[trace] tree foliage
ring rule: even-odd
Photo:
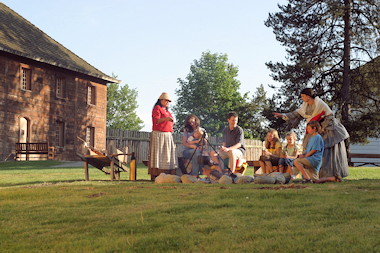
[[[173,110],[176,116],[177,122],[183,122],[188,114],[195,114],[200,118],[202,126],[213,135],[220,135],[223,128],[227,125],[226,120],[228,112],[235,111],[239,114],[239,123],[245,130],[248,137],[254,136],[258,131],[253,128],[258,126],[254,124],[253,117],[257,117],[258,111],[258,105],[248,102],[248,94],[241,95],[239,92],[240,83],[236,78],[238,74],[238,68],[232,64],[228,63],[228,58],[226,54],[218,54],[207,51],[202,53],[201,59],[194,61],[190,68],[190,72],[185,79],[178,78],[179,88],[175,91],[178,97],[176,105]],[[181,131],[183,127],[183,123],[176,124],[176,132]],[[263,95],[265,98],[265,93],[258,97],[254,97],[253,100],[261,101]],[[263,93],[265,91],[259,90]]]
[[[319,96],[343,116],[343,121],[350,133],[353,140],[358,140],[364,136],[374,136],[379,135],[379,127],[364,134],[363,130],[354,127],[360,120],[363,124],[359,110],[354,114],[350,114],[350,107],[378,104],[379,93],[366,96],[362,93],[356,93],[357,88],[362,85],[358,78],[353,79],[353,71],[359,68],[376,57],[380,51],[380,24],[379,20],[380,4],[378,0],[289,0],[288,4],[279,6],[280,12],[270,14],[265,24],[273,29],[277,39],[287,48],[288,57],[286,63],[279,62],[275,63],[271,62],[266,64],[272,72],[273,79],[284,84],[279,89],[275,100],[282,112],[298,106],[300,90],[306,87],[313,87]],[[367,117],[374,119],[380,108],[370,109],[366,106],[372,113],[362,114]],[[367,85],[377,85],[367,81]]]
[[[380,87],[379,83],[380,77],[380,57],[377,57],[376,59],[359,68],[355,69],[352,74],[352,95],[352,113],[351,115],[353,120],[349,122],[348,129],[357,129],[361,131],[355,131],[355,135],[351,136],[352,142],[362,142],[368,137],[377,137],[380,135],[379,124],[376,122],[380,122]]]
[[[108,85],[107,94],[107,119],[106,126],[112,128],[126,130],[133,130],[137,131],[143,129],[143,121],[137,116],[136,111],[137,107],[138,107],[136,98],[137,98],[138,93],[136,89],[131,89],[127,84],[120,86],[116,83],[112,83]]]
[[[256,138],[263,139],[265,138],[268,126],[268,122],[264,116],[266,111],[268,111],[270,107],[270,104],[265,90],[262,84],[256,90],[255,94],[251,98],[247,103],[241,104],[237,110],[240,116],[239,124],[245,131],[245,136],[248,138]]]

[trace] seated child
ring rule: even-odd
[[[189,136],[187,140],[188,143],[191,144],[191,148],[195,149],[198,148],[199,148],[200,144],[200,140],[202,137],[204,133],[205,132],[201,129],[197,129],[199,130],[194,131],[193,135]]]
[[[271,166],[278,166],[278,164],[280,157],[282,147],[280,142],[279,140],[278,131],[274,129],[270,129],[267,134],[266,139],[264,143],[264,149],[262,155],[261,157],[260,155],[259,162],[263,173],[265,174],[273,172],[273,167]]]
[[[294,164],[298,171],[302,173],[304,179],[302,183],[311,183],[316,182],[319,178],[318,174],[322,164],[322,160],[324,147],[324,142],[319,132],[321,127],[318,121],[310,121],[307,125],[307,132],[313,136],[309,140],[304,154],[299,155],[299,158],[295,159]]]
[[[295,133],[294,132],[290,132],[286,134],[286,137],[287,143],[285,147],[283,147],[281,155],[279,161],[279,172],[283,173],[287,172],[291,174],[292,174],[292,169],[294,161],[299,153],[298,147],[297,146],[295,142],[296,142],[297,137]]]

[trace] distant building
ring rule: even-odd
[[[55,159],[66,160],[77,160],[76,152],[80,151],[82,142],[76,137],[82,138],[99,150],[106,150],[106,119],[107,83],[118,83],[119,81],[103,73],[70,51],[2,3],[0,3],[0,158],[4,159],[15,151],[15,142],[49,142],[49,145],[55,147]]]
[[[369,143],[367,144],[354,144],[350,145],[350,149],[351,153],[362,154],[380,154],[380,138],[370,138],[368,139]],[[374,166],[370,164],[366,164],[369,163],[380,164],[380,159],[378,158],[351,158],[351,161],[355,163],[356,166],[367,165],[365,166]]]

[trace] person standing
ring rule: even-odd
[[[214,163],[219,164],[218,157],[219,155],[223,159],[229,158],[228,167],[232,173],[234,173],[237,165],[237,160],[242,159],[245,153],[244,138],[244,134],[243,129],[238,125],[238,116],[236,112],[230,112],[227,117],[228,126],[224,129],[222,133],[223,137],[223,142],[218,154],[214,151],[210,151],[210,157]]]
[[[161,173],[163,172],[171,174],[175,174],[176,162],[176,155],[175,146],[172,135],[174,122],[174,118],[168,109],[169,104],[171,101],[169,94],[164,92],[160,96],[154,106],[152,113],[152,131],[150,139],[149,167],[149,174],[151,174],[151,178],[153,179]]]
[[[283,113],[273,112],[275,117],[280,117],[290,123],[291,127],[296,127],[302,118],[306,119],[307,123],[313,120],[317,120],[321,125],[321,131],[320,133],[324,141],[323,161],[319,175],[320,178],[333,177],[339,181],[344,177],[348,177],[348,165],[347,154],[344,140],[350,137],[345,127],[334,117],[333,112],[327,104],[317,96],[312,88],[306,88],[301,91],[301,98],[303,103],[299,109],[289,113]],[[306,132],[303,142],[303,148],[306,149],[308,141],[312,136]]]

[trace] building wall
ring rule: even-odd
[[[69,160],[78,160],[76,153],[81,147],[82,143],[77,137],[86,138],[86,127],[95,127],[95,148],[105,151],[106,139],[106,103],[107,89],[106,84],[102,80],[89,77],[81,74],[23,58],[0,53],[0,155],[4,159],[15,150],[15,143],[19,141],[20,131],[20,118],[25,117],[29,123],[29,142],[49,142],[50,146],[56,146],[56,159]],[[21,67],[28,67],[31,71],[31,91],[21,89]],[[63,122],[64,129],[63,148],[58,145],[56,138],[57,122]],[[63,78],[65,85],[63,98],[56,96],[56,78]],[[95,105],[88,105],[87,100],[88,85],[94,86],[96,92]]]

